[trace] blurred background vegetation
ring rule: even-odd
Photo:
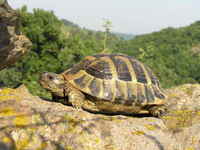
[[[13,88],[18,86],[21,84],[25,84],[34,95],[38,95],[44,97],[50,96],[44,89],[40,87],[38,80],[41,73],[45,71],[60,73],[83,59],[84,56],[91,55],[104,51],[106,46],[106,51],[113,53],[124,53],[134,57],[146,64],[151,68],[161,81],[162,87],[167,88],[186,83],[200,83],[200,21],[194,23],[189,26],[180,28],[167,28],[160,31],[149,34],[141,35],[136,36],[130,39],[130,35],[122,36],[118,33],[110,33],[107,28],[104,32],[94,31],[87,29],[81,28],[77,25],[65,19],[58,19],[53,12],[45,11],[41,9],[35,9],[32,13],[28,12],[26,6],[25,6],[19,10],[21,17],[22,24],[21,31],[32,41],[33,46],[31,51],[17,63],[9,68],[5,69],[0,72],[0,87],[9,87]]]

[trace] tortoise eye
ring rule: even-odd
[[[48,78],[49,80],[53,80],[54,78],[54,77],[49,75]]]

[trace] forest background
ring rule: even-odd
[[[79,26],[65,19],[60,19],[55,16],[53,12],[40,9],[34,9],[32,13],[28,12],[26,5],[17,11],[19,11],[21,18],[21,31],[32,41],[33,45],[31,51],[16,64],[4,70],[0,71],[0,87],[9,87],[14,88],[24,83],[34,95],[45,97],[50,97],[50,94],[41,87],[38,81],[41,73],[45,71],[60,73],[78,63],[87,55],[93,55],[101,52],[118,53],[123,53],[136,58],[150,67],[159,79],[163,88],[167,88],[186,83],[200,83],[200,21],[195,22],[189,26],[178,28],[169,27],[158,32],[154,32],[149,34],[139,35],[130,38],[130,35],[124,35],[116,34],[111,32],[110,22],[106,21],[105,24],[105,32],[95,31],[79,27]]]

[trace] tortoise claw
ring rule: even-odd
[[[72,105],[74,109],[74,110],[78,111],[82,111],[82,107],[75,104],[72,104]]]
[[[165,105],[161,105],[163,106],[154,106],[150,108],[149,109],[150,114],[151,114],[156,117],[160,117],[159,118],[161,117],[167,113],[167,109]]]
[[[77,111],[82,111],[82,107],[83,103],[82,105],[81,101],[77,100],[75,102],[75,99],[72,103],[73,108]]]

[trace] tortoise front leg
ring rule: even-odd
[[[73,91],[70,91],[68,95],[69,101],[69,103],[71,103],[73,107],[77,109],[77,110],[81,110],[84,103],[85,96],[80,91],[76,90],[71,90]]]

